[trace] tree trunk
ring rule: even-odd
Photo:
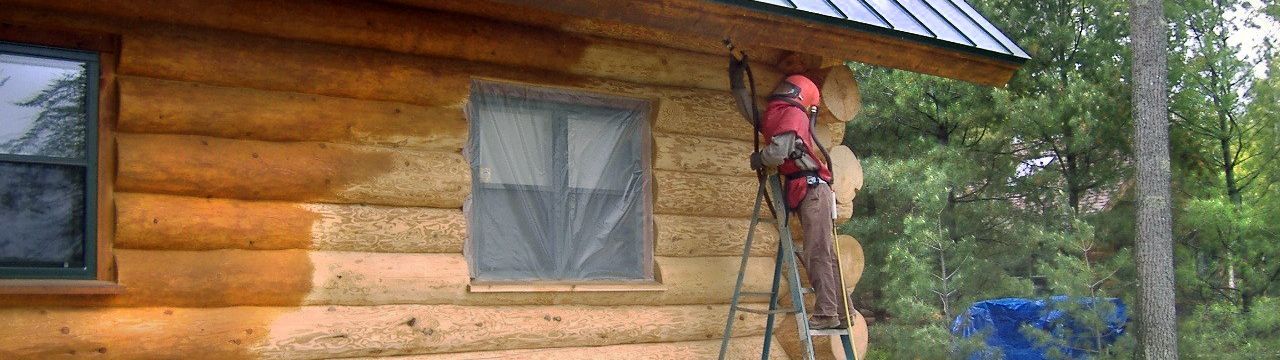
[[[1136,259],[1139,282],[1138,316],[1139,324],[1138,341],[1144,359],[1176,360],[1178,356],[1177,344],[1172,253],[1170,182],[1170,163],[1168,146],[1167,67],[1167,35],[1161,0],[1130,0],[1131,17],[1130,22],[1133,56],[1132,74],[1133,78],[1133,112],[1135,120],[1134,141],[1137,169]]]

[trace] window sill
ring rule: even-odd
[[[125,288],[116,282],[96,280],[72,280],[40,279],[38,280],[0,280],[0,294],[11,295],[47,295],[51,294],[72,295],[111,295],[124,293]]]
[[[524,282],[475,281],[469,285],[469,291],[475,293],[510,293],[533,292],[658,292],[667,290],[667,286],[655,281],[619,282],[589,283]]]

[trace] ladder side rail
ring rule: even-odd
[[[758,223],[762,207],[762,200],[767,190],[764,183],[758,185],[758,191],[753,210],[752,218],[745,241],[743,253],[741,260],[738,274],[725,328],[723,332],[722,341],[719,356],[719,360],[724,360],[727,355],[727,351],[732,332],[744,280],[756,227]],[[766,347],[768,343],[768,338],[766,335]]]
[[[774,274],[772,279],[769,306],[769,314],[768,314],[762,354],[762,360],[767,360],[771,350],[772,338],[775,321],[775,310],[777,310],[779,298],[778,291],[779,291],[783,268],[782,267],[784,261],[783,259],[784,253],[781,244],[779,244],[775,258]]]
[[[788,288],[796,311],[797,326],[804,350],[806,360],[811,360],[815,359],[812,338],[809,334],[807,314],[802,291],[803,286],[800,280],[798,266],[789,226],[789,218],[786,214],[786,204],[781,201],[786,195],[782,188],[780,177],[776,174],[769,176],[768,182],[773,194],[770,199],[776,209],[784,209],[782,216],[774,215],[780,236],[780,247],[782,251],[787,273]]]

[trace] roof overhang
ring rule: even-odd
[[[722,39],[730,38],[740,48],[755,52],[758,58],[778,60],[779,50],[820,57],[826,60],[853,61],[965,81],[988,86],[1004,86],[1027,58],[1026,53],[962,0],[611,0],[468,0],[384,0],[389,2],[498,19],[511,22],[552,28],[574,33],[649,43],[708,53],[723,53]],[[902,23],[892,23],[892,9],[897,9],[922,26],[946,26],[963,34],[962,26],[978,26],[990,37],[983,47],[963,36],[944,37],[943,29],[913,31]],[[880,19],[859,21],[854,11],[846,11],[852,6],[863,6]],[[925,15],[945,20],[949,17],[954,21],[926,21]],[[821,6],[829,6],[830,12],[823,13]],[[953,11],[946,15],[939,9]],[[998,46],[989,40],[999,40]]]
[[[1025,53],[960,0],[940,0],[955,6],[965,6],[969,12],[969,19],[995,32],[1006,43],[996,50],[944,40],[939,37],[894,29],[890,26],[878,26],[803,10],[749,0],[673,0],[604,2],[597,0],[560,0],[554,1],[492,0],[498,3],[539,9],[576,17],[635,25],[713,42],[728,38],[741,45],[761,46],[843,60],[847,60],[950,78],[990,86],[1004,86],[1026,59]],[[939,0],[919,1],[920,6],[927,6]]]

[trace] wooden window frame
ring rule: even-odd
[[[105,295],[122,293],[125,289],[116,282],[115,263],[111,245],[114,238],[114,194],[116,150],[115,141],[115,129],[118,111],[118,90],[116,72],[120,51],[119,35],[97,32],[4,22],[0,22],[0,41],[27,47],[40,47],[63,51],[96,54],[97,76],[91,78],[87,96],[88,110],[95,119],[86,130],[86,193],[94,194],[86,199],[85,234],[86,269],[72,276],[33,273],[31,277],[0,279],[0,294],[25,294]],[[19,271],[6,274],[29,275]]]

